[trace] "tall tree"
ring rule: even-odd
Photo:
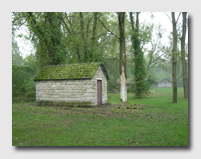
[[[144,54],[141,47],[141,41],[144,45],[146,42],[146,40],[141,40],[146,38],[142,36],[140,39],[139,21],[139,12],[136,13],[136,18],[135,27],[134,24],[132,12],[130,12],[130,17],[132,29],[132,34],[131,38],[133,50],[134,58],[134,82],[135,80],[134,88],[134,92],[137,98],[141,98],[145,93],[148,93],[147,88],[148,90],[148,84],[145,80],[146,75],[144,63]]]
[[[28,25],[31,33],[33,31],[34,39],[36,42],[36,55],[37,57],[40,61],[41,65],[57,65],[61,63],[65,62],[66,50],[64,49],[66,49],[63,38],[64,38],[61,28],[61,21],[62,13],[51,12],[43,13],[38,13],[28,12],[28,13],[30,17],[27,21],[28,21]]]
[[[81,12],[79,13],[80,17],[80,20],[81,34],[82,39],[84,44],[83,43],[84,57],[84,62],[87,62],[88,60],[88,52],[87,47],[88,49],[87,44],[87,37],[86,39],[87,35],[84,34],[84,24],[83,13]]]
[[[172,57],[172,74],[173,90],[173,103],[177,103],[177,52],[176,54],[177,50],[177,30],[176,25],[175,14],[176,13],[172,12],[172,18],[173,34],[173,42]]]
[[[173,36],[172,53],[171,59],[172,65],[172,74],[173,90],[173,94],[172,101],[173,103],[177,103],[177,55],[178,57],[177,53],[178,55],[177,44],[178,37],[177,28],[177,23],[179,19],[181,12],[179,14],[177,18],[177,20],[175,20],[175,13],[173,12],[171,13],[172,19],[171,21],[170,16],[169,18],[168,14],[166,14],[170,20],[172,24],[173,30],[173,34],[172,32]]]
[[[97,21],[97,12],[94,12],[94,19],[93,28],[93,32],[91,40],[92,45],[91,43],[91,47],[90,56],[90,61],[92,61],[94,52],[96,52],[96,44],[95,46],[96,39],[96,35]]]
[[[181,43],[181,56],[182,66],[183,82],[184,94],[184,98],[188,98],[188,85],[187,76],[187,72],[185,54],[185,45],[186,29],[186,18],[187,12],[182,12],[183,20],[182,32]]]
[[[125,29],[124,22],[125,16],[125,12],[120,12],[116,13],[118,14],[119,25],[120,43],[120,52],[119,56],[120,62],[120,72],[121,88],[120,92],[121,94],[121,99],[123,102],[127,102],[127,94],[126,77],[126,56],[125,39]]]

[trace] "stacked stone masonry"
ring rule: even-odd
[[[91,106],[97,106],[97,79],[101,79],[102,81],[102,104],[107,103],[107,80],[104,75],[100,67],[100,65],[97,70],[92,79],[74,80],[69,80],[49,81],[36,81],[36,102],[44,101],[59,102],[91,102]]]

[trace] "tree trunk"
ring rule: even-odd
[[[141,92],[142,90],[140,86],[140,81],[142,80],[140,74],[139,76],[139,72],[141,72],[140,67],[142,66],[140,65],[139,64],[140,60],[141,62],[140,58],[141,60],[140,55],[140,48],[139,33],[139,12],[137,12],[136,15],[136,23],[135,34],[134,47],[135,45],[134,49],[135,67],[135,74],[134,72],[136,86],[136,90],[134,91],[136,91],[135,95],[136,93],[136,97],[140,97],[141,96]]]
[[[125,37],[124,30],[125,32],[124,26],[125,12],[118,12],[119,27],[120,41],[120,73],[121,87],[120,91],[121,95],[121,101],[126,102],[127,102],[127,94],[126,77],[126,56],[125,41]]]
[[[96,34],[97,20],[97,12],[94,12],[94,19],[93,28],[93,32],[91,40],[92,41],[91,50],[90,59],[92,60],[94,52],[95,52],[95,46],[94,46],[96,38]]]
[[[84,24],[83,15],[81,11],[80,13],[80,23],[81,31],[82,39],[84,44],[83,45],[84,58],[84,62],[87,62],[88,60],[87,49],[87,45],[84,33]]]
[[[179,80],[180,67],[179,58],[177,56],[177,87],[179,88],[180,87]]]
[[[181,45],[181,56],[182,68],[183,82],[184,94],[184,98],[188,98],[188,88],[187,73],[186,63],[185,56],[185,45],[186,29],[186,17],[187,13],[185,12],[182,13],[183,17],[183,25],[182,30]]]
[[[172,12],[172,16],[173,32],[173,43],[172,58],[172,73],[173,89],[173,103],[177,103],[177,57],[176,53],[177,47],[177,32],[176,27],[175,14],[176,13]]]
[[[80,45],[76,44],[76,50],[78,58],[78,62],[81,63],[81,59],[80,55],[79,46]]]
[[[134,23],[133,14],[134,13],[130,12],[130,17],[132,30],[134,33]]]

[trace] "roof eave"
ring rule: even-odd
[[[34,81],[56,81],[69,80],[91,80],[93,78],[81,78],[79,79],[34,79]]]

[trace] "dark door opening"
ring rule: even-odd
[[[97,104],[99,107],[102,103],[102,81],[101,80],[97,80]]]

